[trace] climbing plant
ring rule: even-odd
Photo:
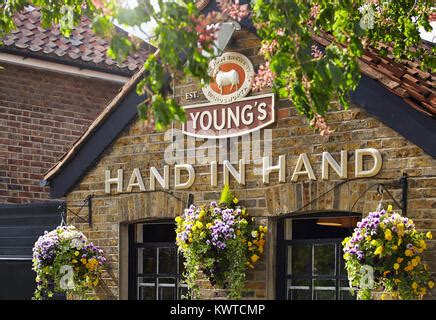
[[[173,121],[185,121],[184,111],[168,93],[168,78],[181,79],[185,77],[193,77],[205,82],[210,78],[207,72],[208,64],[214,54],[213,45],[221,22],[231,19],[235,20],[252,19],[262,43],[261,52],[265,59],[253,81],[255,91],[270,86],[279,96],[292,102],[300,113],[308,118],[311,126],[315,127],[322,135],[328,135],[332,132],[323,116],[336,99],[344,109],[349,107],[349,95],[358,85],[360,74],[358,60],[368,48],[376,49],[381,56],[391,55],[395,59],[419,59],[422,69],[435,70],[435,48],[423,45],[419,29],[431,30],[429,19],[434,4],[432,0],[260,0],[245,1],[223,0],[218,2],[217,10],[203,13],[196,7],[194,0],[176,0],[172,1],[154,0],[68,0],[62,1],[40,0],[5,0],[0,5],[0,37],[15,29],[13,15],[29,4],[41,8],[43,26],[47,27],[54,23],[59,24],[62,34],[69,36],[73,27],[79,23],[81,16],[86,15],[92,19],[92,27],[95,32],[111,40],[108,55],[121,61],[131,52],[137,49],[142,42],[128,34],[117,32],[113,22],[132,27],[138,27],[146,23],[152,23],[156,28],[148,41],[158,48],[144,63],[145,73],[137,88],[138,93],[147,93],[147,99],[137,107],[142,119],[152,120],[157,129],[163,129]],[[320,45],[317,39],[321,38],[328,41]]]

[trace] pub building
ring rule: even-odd
[[[145,98],[137,96],[135,87],[142,74],[138,71],[75,144],[45,176],[44,181],[50,188],[52,197],[66,199],[68,222],[79,228],[92,241],[103,249],[108,262],[95,294],[98,299],[180,299],[186,288],[180,282],[183,265],[176,248],[174,218],[191,204],[202,205],[218,199],[222,186],[228,182],[237,199],[257,221],[269,227],[263,260],[247,275],[245,299],[352,299],[342,257],[341,240],[351,233],[358,220],[381,205],[393,204],[394,210],[413,219],[420,231],[436,230],[436,98],[434,90],[435,77],[418,69],[418,63],[393,64],[391,60],[379,57],[373,52],[367,52],[360,61],[362,77],[359,87],[352,95],[352,109],[329,112],[325,117],[335,132],[328,138],[322,137],[308,126],[307,120],[297,113],[291,102],[280,100],[270,91],[252,93],[249,79],[263,59],[258,55],[260,42],[248,20],[242,20],[240,30],[235,31],[223,54],[210,64],[216,71],[214,80],[204,87],[190,79],[176,84],[173,93],[186,110],[187,121],[184,125],[176,124],[166,132],[151,132],[138,117],[136,105]],[[204,280],[201,292],[203,298],[212,299],[225,297],[225,292],[214,288]],[[436,271],[436,254],[433,241],[429,241],[429,251],[426,258],[431,270]],[[327,45],[326,40],[319,39],[320,45]]]

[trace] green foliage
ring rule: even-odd
[[[282,98],[291,100],[299,112],[309,119],[315,119],[317,115],[324,115],[336,100],[346,109],[349,105],[349,95],[357,87],[360,77],[358,61],[366,48],[375,48],[383,55],[392,54],[396,60],[419,58],[424,69],[434,70],[436,64],[435,47],[429,50],[423,46],[419,33],[419,26],[430,31],[429,16],[435,3],[430,0],[394,0],[380,1],[358,0],[251,0],[252,17],[264,46],[272,48],[264,52],[265,59],[274,75],[273,90]],[[99,34],[112,39],[108,55],[121,61],[139,46],[127,35],[116,31],[113,21],[132,27],[139,27],[142,23],[153,21],[156,26],[154,37],[150,40],[159,50],[145,61],[146,74],[138,86],[138,92],[146,93],[148,97],[138,108],[141,119],[149,119],[152,115],[157,129],[163,129],[173,121],[185,121],[184,110],[170,96],[169,80],[191,77],[207,82],[209,78],[207,72],[209,60],[213,57],[213,40],[203,24],[206,20],[213,24],[230,18],[226,14],[205,16],[198,11],[193,0],[164,1],[158,0],[154,7],[149,0],[139,0],[136,8],[121,7],[118,0],[73,0],[63,1],[41,0],[5,0],[0,6],[0,37],[14,30],[13,14],[30,4],[41,8],[43,25],[47,27],[52,23],[60,23],[62,34],[69,36],[71,30],[79,21],[82,15],[86,15],[92,19],[92,28]],[[330,39],[325,48],[313,47],[318,37]]]
[[[350,283],[356,290],[358,298],[364,300],[374,298],[372,294],[375,290],[385,293],[381,296],[382,300],[388,293],[398,299],[421,299],[433,288],[434,284],[430,277],[428,266],[423,260],[423,253],[427,248],[426,239],[432,239],[431,231],[426,234],[417,231],[412,220],[393,212],[390,205],[387,210],[371,213],[359,223],[352,236],[347,238],[343,241],[345,266],[347,270]],[[368,268],[372,269],[368,273]]]
[[[240,299],[245,285],[246,274],[247,268],[252,268],[264,253],[265,237],[267,228],[263,226],[255,226],[253,218],[246,213],[245,208],[236,207],[237,201],[226,186],[223,191],[224,200],[235,205],[230,207],[220,200],[220,206],[215,202],[200,207],[192,206],[184,211],[180,216],[176,217],[176,242],[184,259],[185,271],[183,280],[189,287],[189,298],[200,298],[198,282],[200,271],[206,276],[213,287],[228,289],[230,299]]]
[[[230,189],[230,187],[227,183],[223,188],[221,192],[220,197],[218,204],[220,205],[231,206],[235,203],[232,202],[234,201],[234,199],[237,204],[237,200],[234,196]]]

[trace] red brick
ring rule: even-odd
[[[2,64],[6,68],[0,71],[0,121],[2,121],[0,128],[0,157],[5,157],[1,170],[8,175],[1,175],[5,180],[0,185],[0,204],[11,203],[28,203],[33,201],[49,200],[48,188],[38,186],[43,174],[47,171],[83,132],[105,106],[118,92],[120,84],[98,80],[82,78],[12,65]],[[19,193],[15,190],[20,186]]]

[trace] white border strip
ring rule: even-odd
[[[87,69],[83,69],[76,67],[53,62],[28,57],[24,57],[7,53],[0,53],[0,62],[35,68],[45,70],[78,76],[81,77],[101,79],[102,80],[121,83],[125,83],[131,78],[123,76]]]

